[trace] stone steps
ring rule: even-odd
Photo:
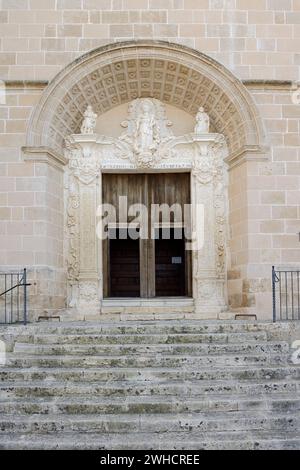
[[[269,324],[240,322],[150,321],[146,322],[92,323],[52,323],[2,328],[0,335],[9,345],[5,367],[0,369],[0,449],[192,449],[300,449],[300,366],[291,363],[291,341],[286,324]]]
[[[183,432],[177,433],[172,433],[170,437],[166,436],[162,437],[160,433],[139,433],[137,437],[135,434],[113,434],[99,435],[79,433],[62,433],[57,435],[35,436],[34,439],[29,435],[19,434],[1,434],[0,449],[13,450],[37,450],[41,449],[48,450],[57,450],[61,449],[66,450],[132,450],[207,450],[298,450],[300,447],[300,434],[293,431],[289,433],[288,432],[278,433],[276,437],[270,437],[270,431],[262,432],[245,432],[239,431],[235,433],[208,433],[198,434],[195,438],[190,432],[183,436]]]
[[[90,322],[82,322],[62,323],[58,322],[44,323],[24,326],[9,326],[4,328],[3,332],[13,334],[39,336],[54,334],[61,335],[110,335],[114,334],[125,335],[139,335],[192,334],[218,334],[257,333],[274,334],[288,329],[288,325],[281,323],[260,323],[254,322],[250,323],[243,321],[229,321],[225,322],[219,321],[190,321],[186,321],[133,322],[96,323]]]
[[[184,368],[145,368],[108,368],[102,369],[90,367],[85,370],[79,367],[63,369],[59,368],[51,368],[51,371],[46,367],[20,369],[16,368],[4,368],[0,369],[0,382],[21,381],[29,382],[36,381],[42,381],[50,378],[58,381],[79,382],[83,381],[85,383],[99,381],[110,382],[123,381],[124,383],[129,381],[140,382],[174,381],[191,380],[196,380],[201,381],[205,380],[214,381],[218,380],[256,381],[268,381],[273,380],[277,381],[293,379],[300,380],[300,368],[284,366],[265,368],[255,366],[247,367],[207,368]]]
[[[0,401],[0,412],[4,414],[27,415],[31,415],[32,419],[36,415],[56,415],[61,414],[65,415],[84,414],[104,414],[108,415],[115,414],[137,414],[141,415],[146,414],[177,413],[203,413],[207,412],[211,413],[220,412],[251,412],[256,414],[259,411],[275,413],[294,413],[300,411],[300,397],[296,398],[292,398],[287,394],[276,394],[276,397],[271,395],[266,398],[264,395],[248,397],[235,394],[220,397],[220,396],[211,395],[199,398],[183,397],[172,398],[163,396],[145,396],[129,397],[125,400],[121,400],[117,397],[72,397],[64,398],[60,397],[56,400],[52,398],[25,398]]]
[[[291,414],[278,414],[266,417],[265,413],[257,412],[255,416],[251,413],[243,411],[226,414],[217,412],[212,415],[210,413],[184,414],[177,416],[165,414],[161,415],[157,414],[153,416],[148,414],[108,416],[104,415],[88,416],[77,414],[67,416],[57,415],[33,417],[17,417],[12,421],[11,416],[2,415],[0,419],[0,434],[14,432],[26,434],[48,434],[65,432],[94,433],[102,434],[111,433],[121,434],[126,433],[188,433],[195,437],[204,432],[233,432],[238,429],[247,429],[247,431],[275,431],[279,430],[289,432],[300,430],[300,417],[295,417]]]
[[[7,365],[11,367],[25,368],[28,367],[63,367],[67,368],[71,367],[92,368],[96,367],[109,368],[113,367],[122,368],[120,367],[128,368],[132,367],[137,368],[147,368],[151,367],[155,368],[170,367],[222,367],[245,366],[281,366],[287,364],[287,355],[273,354],[266,353],[258,355],[250,354],[241,356],[237,355],[232,355],[220,356],[216,355],[206,356],[170,355],[148,354],[141,357],[137,355],[127,356],[101,356],[91,355],[87,356],[83,355],[64,356],[52,355],[45,355],[41,356],[35,355],[25,355],[7,354]]]
[[[70,355],[83,355],[88,356],[93,355],[104,356],[135,355],[152,354],[181,355],[186,354],[190,356],[200,355],[239,354],[258,354],[262,353],[271,354],[289,354],[289,345],[285,342],[261,342],[257,344],[254,342],[248,343],[248,342],[233,344],[199,344],[195,343],[173,344],[150,344],[124,345],[120,344],[102,345],[89,344],[79,345],[69,344],[61,345],[53,343],[52,345],[40,345],[18,342],[15,347],[14,352],[22,355],[26,354],[31,355]]]
[[[6,385],[0,385],[0,399],[16,397],[25,397],[29,395],[33,397],[62,397],[69,396],[96,397],[100,396],[109,397],[116,396],[122,398],[129,396],[168,396],[175,397],[186,396],[190,397],[211,394],[229,395],[235,393],[248,396],[252,396],[260,394],[266,395],[280,393],[289,393],[300,394],[300,383],[291,381],[287,382],[250,383],[212,382],[202,383],[186,381],[184,384],[171,383],[149,384],[143,385],[133,382],[129,385],[122,382],[111,384],[103,382],[84,384],[71,383],[67,384],[54,382],[50,379],[46,385],[45,382],[35,382],[25,385],[21,383],[9,383]]]
[[[18,343],[30,343],[42,345],[54,344],[65,345],[63,344],[72,345],[96,345],[100,344],[105,345],[122,345],[132,344],[136,345],[169,344],[195,343],[202,344],[220,344],[252,342],[262,342],[267,341],[267,334],[264,332],[253,333],[240,333],[230,334],[226,333],[196,334],[188,333],[182,334],[178,333],[154,334],[105,334],[101,335],[79,334],[40,334],[35,336],[27,335],[18,338]]]

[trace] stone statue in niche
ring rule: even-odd
[[[152,98],[144,98],[135,100],[129,104],[128,113],[128,119],[120,125],[127,129],[120,138],[120,141],[126,142],[129,146],[133,155],[134,161],[138,167],[151,167],[159,158],[159,152],[161,145],[171,139],[173,136],[171,129],[172,123],[167,119],[165,107],[160,101]]]
[[[208,114],[205,112],[203,107],[200,107],[198,112],[196,116],[196,124],[194,132],[199,135],[200,134],[204,134],[209,133],[210,124],[210,120]]]
[[[81,128],[81,134],[93,134],[96,126],[97,115],[93,110],[92,106],[89,105],[86,110],[84,114],[84,119]]]
[[[154,108],[152,102],[149,100],[144,100],[141,104],[141,112],[137,119],[136,128],[135,143],[135,147],[136,153],[148,152],[152,153],[153,150],[156,149],[159,142],[159,136],[155,119],[154,114]]]

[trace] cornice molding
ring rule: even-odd
[[[294,90],[298,88],[300,84],[297,82],[290,80],[272,80],[250,79],[246,79],[241,81],[247,89],[254,89],[277,90]],[[43,89],[47,87],[50,81],[46,80],[4,80],[5,85],[7,88],[18,89]]]
[[[24,156],[24,161],[29,161],[39,163],[46,163],[58,169],[63,170],[63,168],[69,161],[63,156],[58,154],[50,148],[46,147],[22,147],[22,151]]]
[[[262,89],[268,91],[284,90],[288,91],[292,91],[298,89],[299,85],[297,82],[289,80],[259,80],[252,79],[248,80],[243,80],[243,83],[247,89],[252,90],[260,90]]]
[[[234,168],[246,162],[251,161],[264,162],[269,160],[269,147],[261,147],[254,145],[252,146],[246,146],[241,149],[237,152],[228,156],[225,161],[228,165],[229,169]]]
[[[46,80],[4,80],[5,87],[9,89],[36,89],[41,90],[45,89],[48,85],[49,82]]]

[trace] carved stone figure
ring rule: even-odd
[[[204,134],[209,133],[210,121],[208,114],[206,113],[205,112],[203,107],[200,107],[198,112],[196,116],[196,119],[195,134]]]
[[[148,100],[144,100],[141,105],[141,113],[137,119],[136,128],[136,149],[137,153],[146,152],[151,152],[156,148],[158,141],[158,133],[156,128],[156,124],[154,116],[153,104]]]
[[[167,119],[165,107],[162,103],[155,99],[145,98],[147,99],[136,99],[128,106],[128,119],[120,125],[127,129],[120,138],[120,141],[126,142],[129,146],[129,152],[132,152],[132,159],[137,166],[146,168],[153,166],[161,154],[159,151],[161,146],[170,139],[173,135],[170,129],[172,123]]]
[[[97,115],[93,110],[92,106],[89,105],[86,110],[84,114],[84,119],[81,128],[81,134],[93,134],[96,126]]]

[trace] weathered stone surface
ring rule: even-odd
[[[291,362],[291,345],[297,328],[293,325],[234,322],[161,321],[132,323],[55,323],[3,328],[0,337],[9,340],[10,348],[5,366],[0,369],[0,449],[232,449],[300,449],[300,366]]]

